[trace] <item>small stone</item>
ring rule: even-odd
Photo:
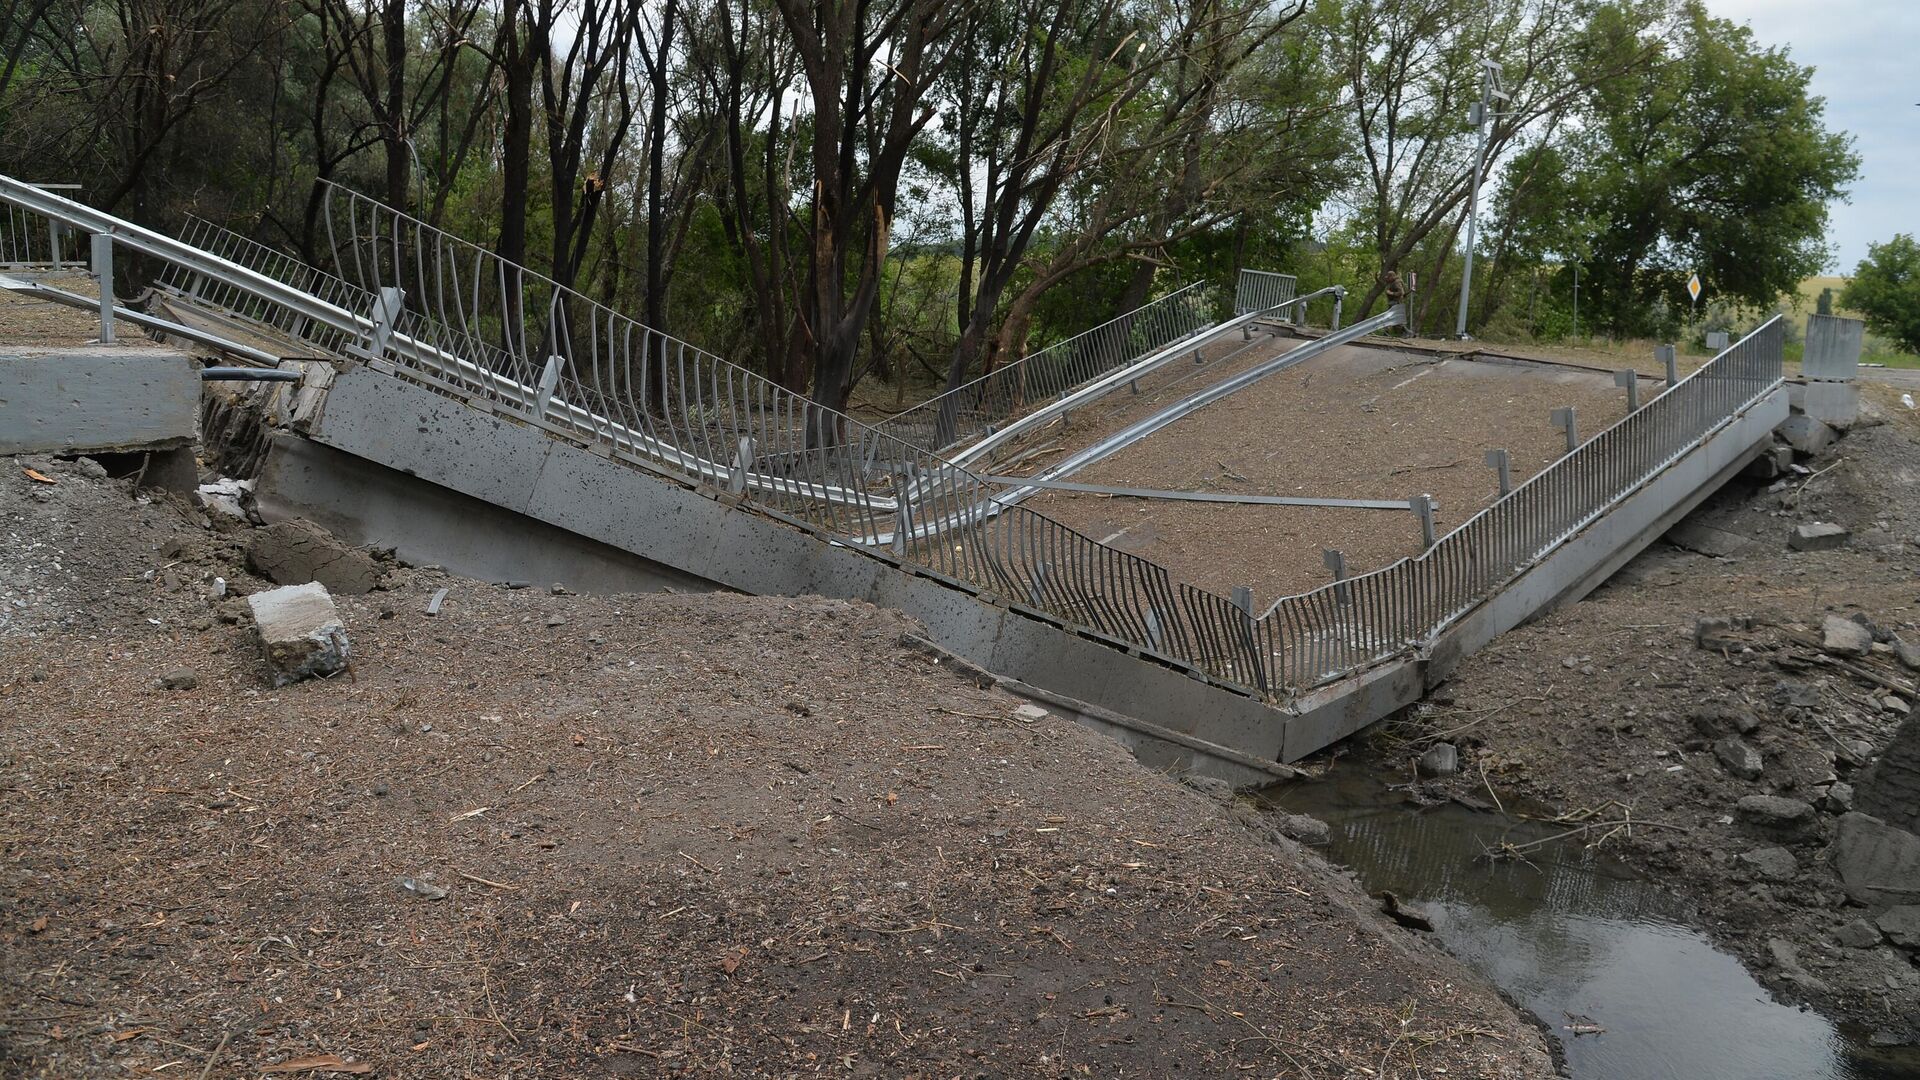
[[[303,678],[332,675],[346,667],[350,647],[345,628],[326,588],[316,582],[258,592],[247,598],[268,660],[275,670],[276,685],[285,685]]]
[[[1828,786],[1823,801],[1824,808],[1829,812],[1835,814],[1845,814],[1853,809],[1855,792],[1853,785],[1842,782],[1835,782]]]
[[[1731,734],[1746,735],[1751,734],[1761,726],[1760,718],[1752,711],[1744,708],[1721,706],[1707,706],[1694,710],[1689,717],[1690,725],[1701,735],[1712,739]]]
[[[198,674],[192,669],[183,667],[170,672],[157,681],[161,688],[169,690],[187,690],[194,689],[198,684]]]
[[[1774,795],[1751,795],[1741,798],[1736,805],[1736,817],[1744,823],[1765,831],[1778,832],[1797,832],[1811,825],[1816,818],[1813,807],[1805,801]]]
[[[1920,904],[1906,904],[1893,907],[1876,918],[1876,925],[1895,945],[1911,949],[1920,948]]]
[[[570,595],[572,591],[563,584],[555,583],[550,588],[551,595]]]
[[[566,618],[556,615],[550,616],[545,620],[545,626],[549,628],[556,628],[566,624]]]
[[[1723,617],[1701,617],[1696,619],[1694,638],[1697,647],[1714,651],[1738,647],[1738,639],[1730,636],[1729,632],[1732,628],[1731,620]]]
[[[1836,524],[1815,522],[1797,526],[1788,538],[1789,547],[1797,551],[1822,551],[1838,549],[1846,545],[1851,535],[1850,530]]]
[[[1751,869],[1760,877],[1777,881],[1791,880],[1798,874],[1798,862],[1794,855],[1784,847],[1772,846],[1755,849],[1741,854],[1736,859]]]
[[[1910,670],[1920,671],[1920,639],[1910,640],[1899,634],[1893,634],[1889,642],[1897,659]]]
[[[1863,949],[1872,948],[1880,944],[1883,936],[1879,929],[1864,919],[1855,919],[1835,931],[1835,939],[1844,947],[1855,949]]]
[[[1032,723],[1047,718],[1050,714],[1046,709],[1028,702],[1015,708],[1013,714],[1014,718],[1023,722]]]
[[[1873,644],[1871,631],[1854,621],[1836,616],[1828,616],[1822,624],[1823,650],[1831,655],[1857,657],[1868,655]]]
[[[1420,756],[1417,763],[1417,771],[1422,777],[1441,777],[1453,775],[1459,771],[1458,749],[1454,744],[1441,742],[1433,745]]]
[[[1713,746],[1714,755],[1727,772],[1743,780],[1756,780],[1762,775],[1764,763],[1760,752],[1736,736],[1727,736],[1715,742]]]
[[[1324,845],[1330,842],[1330,828],[1324,821],[1307,815],[1280,814],[1274,824],[1281,834],[1300,843],[1315,846]]]
[[[1880,701],[1881,709],[1888,713],[1903,716],[1908,715],[1911,707],[1900,697],[1893,695],[1888,695]]]
[[[445,899],[448,895],[448,891],[444,888],[426,881],[410,877],[403,877],[397,880],[398,886],[405,892],[426,900],[438,900]]]

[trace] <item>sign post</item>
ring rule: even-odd
[[[1697,318],[1697,303],[1702,291],[1702,284],[1698,273],[1693,273],[1688,280],[1686,288],[1690,298],[1692,309],[1690,313],[1691,317]]]

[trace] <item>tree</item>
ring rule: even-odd
[[[1861,262],[1839,298],[1841,307],[1861,313],[1874,331],[1893,339],[1904,350],[1920,353],[1920,246],[1910,234],[1898,234],[1885,243],[1869,245],[1868,258]]]
[[[1630,76],[1600,84],[1577,116],[1567,149],[1574,202],[1555,211],[1591,222],[1588,257],[1582,264],[1582,305],[1596,323],[1621,336],[1671,330],[1686,277],[1697,270],[1716,298],[1764,308],[1826,264],[1827,206],[1859,172],[1848,136],[1825,129],[1823,100],[1807,92],[1812,70],[1794,63],[1783,49],[1761,47],[1747,28],[1710,16],[1699,0],[1685,0],[1672,19],[1644,40],[1659,59]]]

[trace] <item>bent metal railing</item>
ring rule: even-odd
[[[1653,400],[1590,439],[1446,535],[1420,555],[1304,594],[1278,599],[1258,620],[1259,651],[1280,660],[1280,682],[1296,688],[1311,687],[1399,654],[1434,636],[1781,385],[1785,322],[1777,316]]]
[[[1114,319],[1007,364],[877,423],[874,427],[927,450],[935,451],[994,432],[999,424],[1023,410],[1049,403],[1091,380],[1205,330],[1213,322],[1212,299],[1204,283],[1194,283],[1156,299]]]
[[[1282,307],[1297,297],[1298,282],[1296,276],[1260,270],[1241,269],[1236,284],[1234,315],[1243,315],[1268,311]]]
[[[1226,683],[1271,696],[1318,685],[1402,653],[1445,627],[1780,384],[1783,323],[1776,319],[1411,559],[1276,603],[1257,619],[1243,590],[1232,600],[1172,580],[1165,568],[1105,546],[1022,506],[982,515],[996,487],[981,477],[835,413],[838,441],[816,446],[802,417],[817,407],[767,381],[556,287],[547,295],[555,318],[536,328],[512,308],[490,325],[507,339],[476,362],[440,346],[465,347],[467,333],[411,311],[353,311],[262,272],[0,176],[0,199],[83,232],[108,232],[115,242],[290,310],[395,373],[513,416],[645,468],[723,487],[758,509],[852,546],[901,559],[1025,609],[1151,652]],[[396,264],[446,270],[453,254],[507,278],[536,276],[379,206],[394,230],[377,236]],[[525,368],[530,358],[505,342],[544,338],[566,347],[582,336],[592,348],[564,353],[571,362],[546,364],[536,385],[483,365],[502,356]],[[915,519],[959,522],[945,531],[919,528]],[[357,292],[385,305],[391,285]],[[473,302],[478,288],[439,302]],[[653,384],[643,397],[634,396],[642,378]],[[649,369],[642,357],[664,353]]]

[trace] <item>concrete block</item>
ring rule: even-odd
[[[1809,381],[1804,388],[1802,408],[1807,415],[1840,430],[1845,430],[1853,426],[1859,418],[1860,408],[1859,384],[1847,382]]]
[[[199,366],[184,353],[152,348],[96,346],[77,348],[0,352],[0,454],[154,450],[185,446],[195,440],[200,398]]]
[[[1837,436],[1835,430],[1818,419],[1802,413],[1792,415],[1775,430],[1798,453],[1809,455],[1817,454],[1831,444]]]
[[[1820,551],[1837,549],[1845,546],[1850,538],[1850,530],[1836,524],[1815,522],[1797,526],[1789,538],[1789,547],[1799,551]]]
[[[1864,323],[1856,319],[1815,314],[1808,317],[1805,346],[1803,352],[1802,374],[1809,380],[1851,380],[1857,377],[1859,359],[1863,347]]]
[[[331,675],[345,668],[351,650],[347,633],[329,593],[322,584],[309,583],[272,589],[247,597],[267,658],[275,670],[276,687],[310,677]]]

